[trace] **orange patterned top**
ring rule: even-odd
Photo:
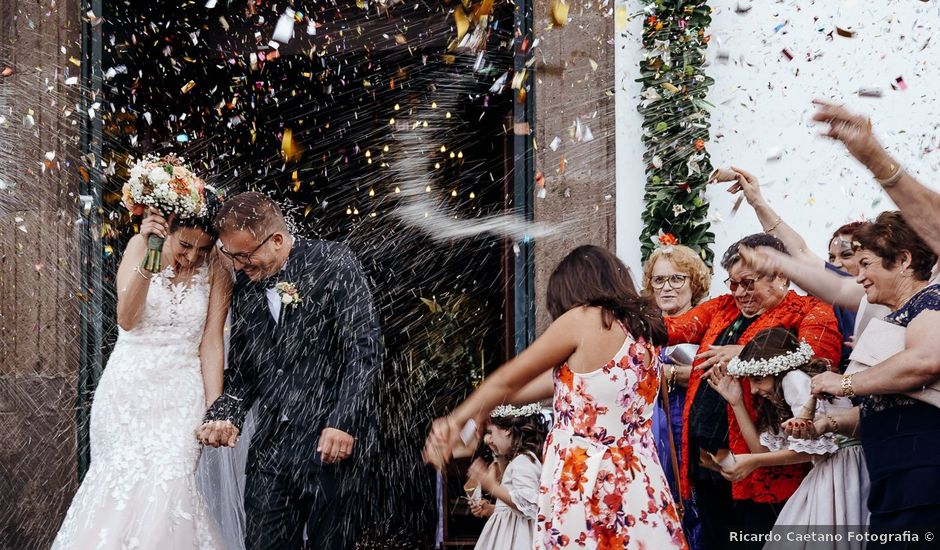
[[[775,327],[796,328],[799,336],[813,347],[816,357],[830,360],[833,365],[839,365],[842,339],[832,307],[815,297],[805,296],[790,291],[777,306],[763,313],[747,328],[738,341],[738,345],[746,345],[759,331]],[[700,344],[699,353],[709,349],[720,334],[740,315],[740,311],[731,295],[724,295],[705,302],[682,315],[666,319],[670,345],[681,343]],[[732,493],[735,500],[751,499],[758,502],[773,503],[785,501],[798,487],[809,468],[808,464],[758,468],[741,481],[732,484]],[[683,414],[683,441],[684,465],[690,461],[688,443],[690,409],[702,380],[702,371],[693,370],[688,386]],[[749,449],[729,405],[727,412],[729,421],[729,444],[731,451],[737,454],[749,454]],[[756,410],[747,379],[742,379],[744,403],[752,418],[756,420]],[[681,473],[683,498],[690,498],[692,493],[687,467]]]

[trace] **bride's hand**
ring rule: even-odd
[[[227,420],[215,420],[204,423],[196,432],[196,438],[206,446],[217,447],[224,445],[230,447],[235,447],[240,433],[238,428],[231,422]]]
[[[168,225],[166,220],[157,209],[150,208],[147,215],[141,223],[139,232],[146,240],[151,236],[156,236],[165,239],[168,234]]]

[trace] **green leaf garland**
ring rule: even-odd
[[[642,141],[646,147],[644,155],[647,178],[645,195],[644,228],[641,239],[643,261],[660,245],[679,243],[696,250],[710,266],[714,256],[711,246],[715,237],[707,220],[708,204],[703,195],[712,167],[705,145],[709,137],[709,104],[706,99],[709,86],[715,81],[702,71],[709,36],[706,31],[711,21],[711,9],[705,0],[656,0],[646,3],[642,40],[647,54],[640,67],[642,90],[639,111],[644,117]]]

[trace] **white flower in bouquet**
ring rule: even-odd
[[[151,169],[147,176],[151,184],[158,186],[168,184],[172,177],[163,166],[156,166]]]

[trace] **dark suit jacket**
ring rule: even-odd
[[[257,429],[251,440],[248,468],[301,478],[324,468],[315,449],[322,429],[332,426],[357,438],[354,456],[343,463],[348,464],[374,453],[377,442],[377,395],[381,373],[380,331],[366,277],[352,251],[343,244],[296,238],[286,265],[275,281],[294,283],[302,301],[298,304],[282,304],[280,322],[276,324],[269,310],[265,289],[272,281],[254,283],[239,272],[233,293],[230,351],[223,395],[206,412],[206,420],[227,419],[240,428],[247,412],[256,400],[258,404]]]

